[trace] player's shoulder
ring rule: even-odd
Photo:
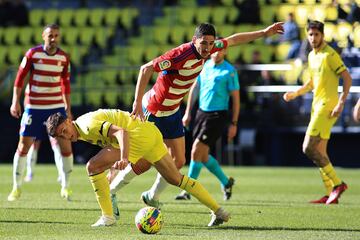
[[[39,45],[29,48],[27,52],[26,53],[27,56],[31,56],[38,52],[43,52],[44,50],[43,51],[43,47],[42,45]]]
[[[64,49],[58,48],[57,54],[60,55],[62,55],[66,57],[66,59],[70,60],[68,59],[70,59],[70,55],[63,50]]]
[[[193,51],[191,43],[189,42],[190,43],[186,43],[179,45],[179,46],[172,49],[165,53],[165,55],[167,55],[173,58],[175,58],[191,54],[192,50]]]

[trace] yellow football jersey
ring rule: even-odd
[[[108,137],[108,132],[111,125],[115,125],[123,129],[129,133],[129,161],[134,163],[143,157],[150,162],[153,163],[160,159],[167,153],[167,149],[163,143],[163,139],[161,134],[157,127],[151,122],[142,122],[141,120],[130,117],[130,113],[115,109],[100,109],[96,111],[87,113],[74,120],[75,126],[79,133],[79,139],[101,147],[112,146],[115,148],[119,148],[118,140],[114,137]]]
[[[314,95],[312,107],[314,112],[331,111],[336,105],[338,101],[338,96],[339,74],[347,69],[339,55],[335,50],[325,43],[325,45],[316,53],[314,49],[309,53],[308,60],[310,75],[312,79],[314,90]]]

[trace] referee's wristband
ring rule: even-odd
[[[233,121],[232,120],[231,125],[237,126],[238,121],[237,123],[237,121]]]

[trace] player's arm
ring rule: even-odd
[[[231,123],[228,130],[228,141],[229,141],[234,138],[237,133],[237,126],[240,110],[240,94],[239,90],[235,90],[231,92],[232,106],[232,118]]]
[[[356,122],[360,122],[360,98],[359,98],[354,108],[353,113],[353,117]]]
[[[283,99],[287,102],[293,100],[299,96],[301,96],[305,94],[313,89],[313,84],[312,79],[310,79],[301,87],[297,90],[293,92],[287,92],[283,95]]]
[[[119,127],[112,124],[109,129],[108,133],[108,137],[115,137],[117,140],[119,144],[120,150],[120,160],[118,161],[114,164],[114,168],[121,170],[122,170],[128,165],[129,161],[128,162],[129,152],[129,135],[127,131],[122,128]]]
[[[237,33],[225,38],[228,42],[228,46],[232,46],[244,43],[247,43],[259,38],[263,37],[267,37],[271,36],[275,34],[283,34],[284,31],[283,26],[283,22],[278,22],[271,25],[264,29],[256,31],[250,32],[241,33]]]
[[[67,116],[69,119],[73,119],[73,118],[71,110],[71,100],[70,95],[71,91],[70,76],[70,63],[68,60],[68,64],[65,66],[64,67],[61,77],[61,83],[63,102],[64,100],[65,109]]]
[[[144,120],[144,116],[142,108],[142,99],[145,92],[146,87],[151,77],[154,72],[153,61],[151,61],[141,66],[138,77],[136,86],[135,95],[135,99],[133,105],[133,111],[131,112],[131,116],[139,117],[142,120]]]
[[[331,117],[339,117],[339,116],[343,110],[345,103],[347,97],[349,93],[351,85],[352,85],[352,79],[348,71],[346,70],[345,70],[341,72],[340,75],[343,80],[343,89],[342,93],[341,93],[337,104],[331,113]]]
[[[10,112],[12,116],[16,118],[20,118],[22,111],[20,103],[21,94],[25,79],[27,75],[30,70],[31,65],[30,61],[29,52],[27,52],[25,56],[23,58],[18,70],[16,78],[14,83],[13,92],[12,103],[10,108]]]
[[[198,81],[195,81],[190,90],[189,93],[186,109],[184,115],[182,119],[183,124],[186,128],[189,124],[191,119],[191,111],[195,103],[198,98],[199,92],[199,86]]]

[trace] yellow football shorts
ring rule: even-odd
[[[306,134],[312,136],[319,136],[323,139],[329,139],[331,134],[331,129],[337,120],[337,118],[330,117],[331,111],[322,111],[321,113],[317,112],[317,113],[312,112],[311,117],[311,119],[307,129]]]
[[[144,122],[133,129],[129,131],[130,144],[129,151],[129,161],[134,164],[141,158],[145,159],[152,164],[160,160],[164,155],[168,153],[166,146],[163,142],[163,138],[161,133],[155,125],[151,122]]]

